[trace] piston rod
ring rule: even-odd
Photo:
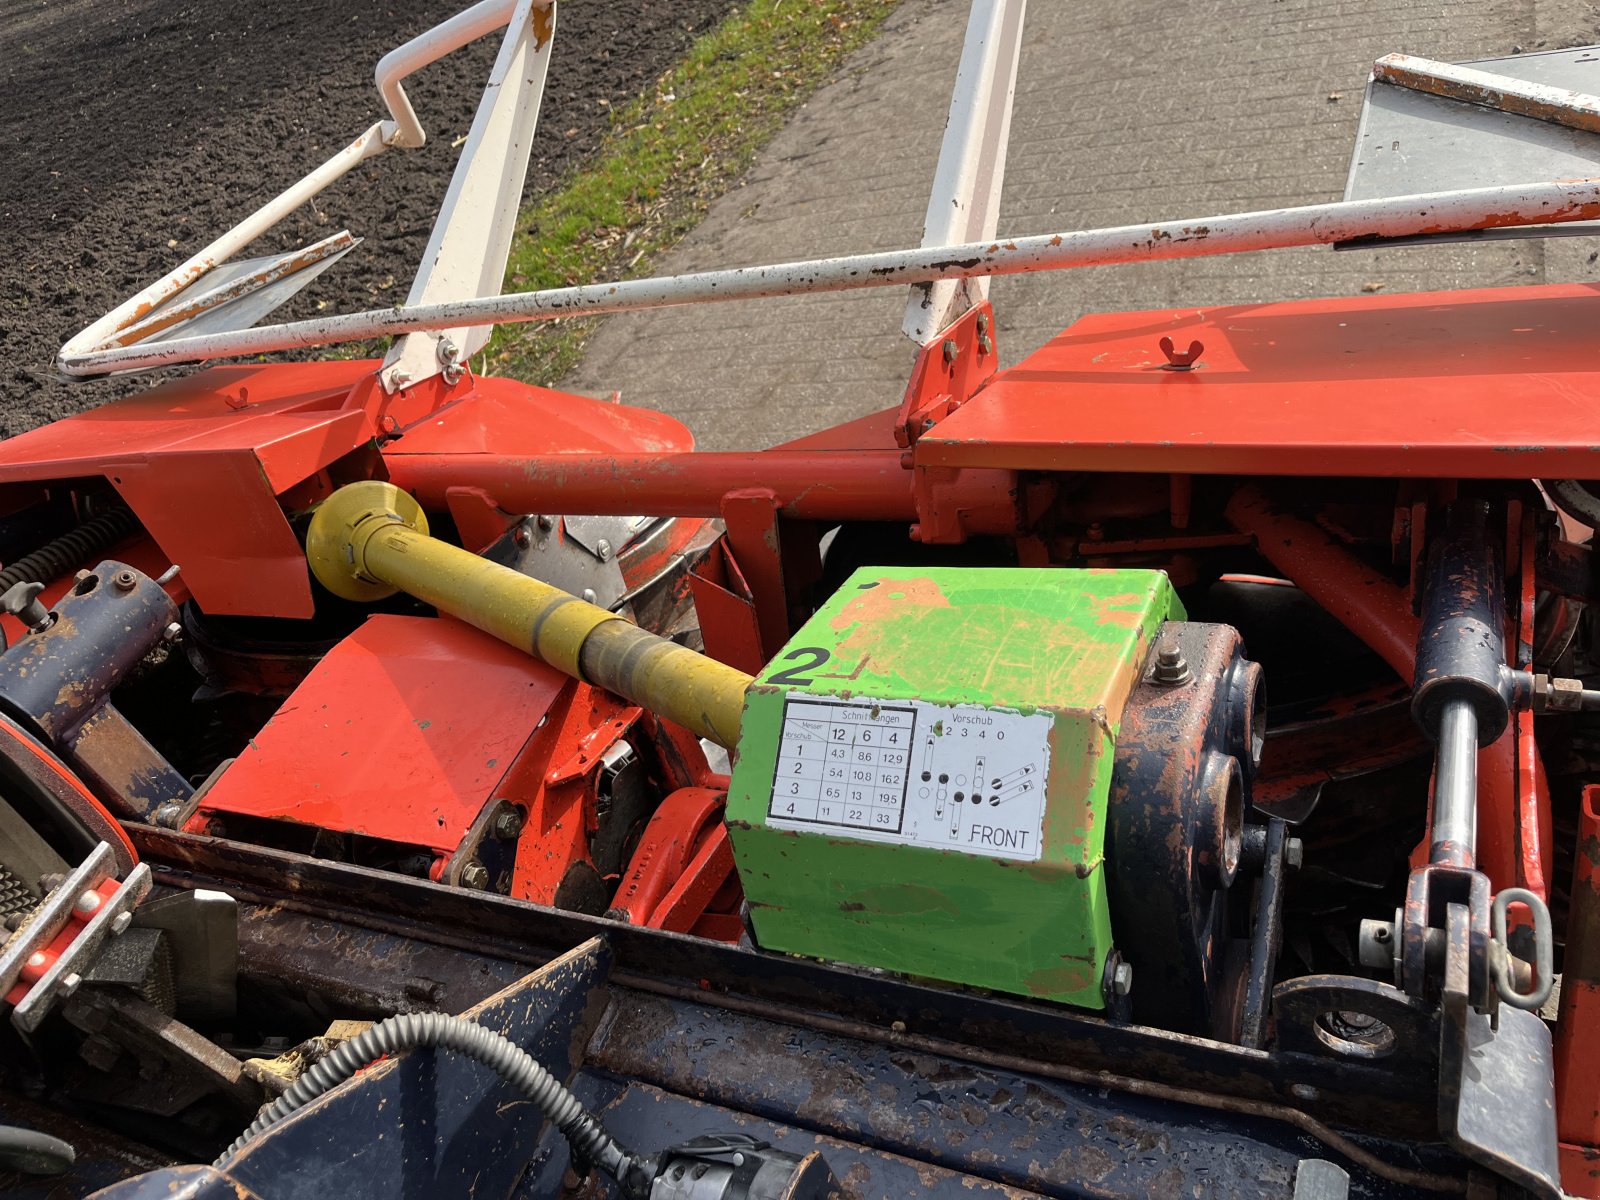
[[[1478,724],[1476,711],[1467,699],[1455,699],[1446,703],[1441,710],[1435,769],[1433,822],[1430,843],[1430,862],[1437,864],[1471,867],[1474,863],[1476,843]]]
[[[374,601],[401,591],[464,621],[574,677],[611,691],[726,748],[736,746],[745,693],[753,678],[736,669],[642,629],[623,618],[564,591],[428,535],[425,515],[412,497],[390,484],[365,480],[342,487],[319,506],[307,535],[307,556],[316,578],[333,594],[355,601]]]

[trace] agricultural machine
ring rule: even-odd
[[[233,358],[0,444],[0,918],[0,1169],[12,1194],[133,1198],[1171,1196],[1600,1196],[1600,598],[1593,286],[1542,286],[1089,316],[1003,371],[987,283],[994,274],[1283,247],[1595,232],[1593,53],[1563,51],[1461,66],[1390,55],[1373,72],[1347,198],[1327,205],[1011,239],[995,232],[1024,2],[975,0],[920,248],[855,257],[499,295],[555,28],[550,0],[485,0],[383,58],[376,77],[389,116],[186,263],[67,342],[58,365],[77,378]],[[908,286],[909,385],[884,411],[762,452],[701,454],[671,417],[488,376],[472,366],[498,323],[870,286]],[[504,41],[407,303],[396,309],[260,324],[359,242],[350,232],[264,259],[237,253],[353,165],[425,138],[400,81],[419,66],[504,27]],[[276,352],[389,337],[382,360],[266,361]]]

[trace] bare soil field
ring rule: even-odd
[[[333,152],[384,112],[371,80],[381,54],[455,12],[458,4],[404,0],[379,5],[352,0],[196,0],[0,0],[0,224],[6,239],[0,258],[0,436],[9,436],[148,383],[150,377],[74,384],[54,374],[54,353],[67,336],[166,271]],[[491,37],[417,73],[406,86],[430,139],[421,151],[391,152],[365,164],[257,243],[256,254],[291,247],[348,226],[365,243],[309,287],[282,315],[305,315],[325,300],[333,311],[401,302],[457,157],[452,144],[467,131],[499,40]],[[555,53],[529,172],[528,195],[559,181],[599,145],[613,111],[639,92],[733,7],[733,0],[583,0],[560,9]]]

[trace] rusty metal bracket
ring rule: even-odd
[[[899,446],[908,447],[949,413],[956,411],[993,378],[999,365],[992,307],[986,300],[967,311],[919,350],[895,423],[895,437]]]

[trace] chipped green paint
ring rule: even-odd
[[[859,571],[815,614],[750,687],[728,805],[728,825],[759,941],[768,948],[1099,1008],[1100,981],[1112,940],[1103,868],[1105,813],[1120,717],[1162,621],[1183,618],[1182,608],[1163,572],[1052,569],[867,568]],[[948,847],[861,839],[845,828],[780,829],[768,824],[787,696],[833,697],[870,705],[874,721],[897,700],[980,707],[995,713],[1047,714],[1049,756],[1038,857],[992,857]],[[918,727],[917,737],[957,738],[961,729],[943,717]]]

